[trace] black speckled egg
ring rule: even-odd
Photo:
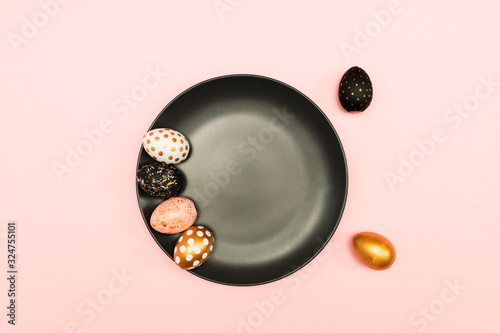
[[[147,193],[152,196],[158,197],[166,199],[177,196],[184,187],[185,179],[182,173],[172,165],[170,165],[163,163],[153,163],[141,167],[137,172],[136,179],[140,187]]]
[[[342,107],[348,111],[362,111],[366,110],[372,101],[373,89],[371,81],[367,73],[362,69],[358,67],[351,67],[343,76],[340,83],[338,96]]]

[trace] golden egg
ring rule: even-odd
[[[182,270],[189,270],[197,267],[204,263],[213,251],[214,241],[214,237],[210,230],[202,226],[193,226],[183,232],[179,238],[174,249],[174,261]]]
[[[361,262],[370,268],[377,270],[384,270],[389,268],[394,262],[396,258],[396,252],[394,246],[390,241],[381,235],[371,232],[363,232],[356,234],[353,238],[353,245],[355,254]]]

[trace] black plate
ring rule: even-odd
[[[194,200],[199,215],[194,225],[204,225],[213,231],[215,242],[214,251],[205,263],[188,272],[213,282],[238,286],[262,284],[274,281],[295,272],[316,256],[327,243],[338,226],[347,197],[347,167],[342,145],[333,127],[323,113],[311,100],[295,89],[277,80],[255,75],[229,75],[204,81],[183,92],[165,107],[149,128],[173,128],[184,134],[190,142],[192,150],[187,161],[177,165],[187,178],[187,185],[181,195]],[[154,209],[162,200],[149,196],[137,187],[139,205],[146,224],[154,239],[171,259],[179,234],[170,235],[158,233],[150,227],[149,220]],[[137,168],[155,162],[141,147]]]

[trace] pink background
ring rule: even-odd
[[[0,282],[1,332],[310,332],[496,332],[500,331],[499,234],[500,163],[499,134],[500,77],[499,2],[493,0],[463,1],[400,0],[399,5],[389,0],[365,1],[314,1],[314,5],[301,1],[228,0],[166,1],[75,1],[46,7],[53,17],[46,15],[38,1],[4,2],[0,14],[1,168],[0,250],[2,272],[6,272],[6,232],[8,220],[18,221],[18,315],[16,327],[6,324],[7,280]],[[141,138],[160,110],[181,91],[207,78],[232,73],[253,73],[275,78],[296,87],[321,107],[336,128],[346,151],[350,173],[348,202],[340,226],[322,255],[298,273],[274,283],[255,287],[239,288],[210,283],[178,269],[153,241],[138,210],[133,177]],[[361,231],[376,231],[394,242],[398,256],[393,268],[380,272],[367,269],[355,259],[349,244],[353,235]],[[335,93],[342,74],[354,64],[366,69],[374,84],[374,100],[366,113],[350,114],[341,109]],[[97,128],[103,120],[112,127],[81,161],[59,179],[53,169],[54,163],[65,163],[66,153],[86,140],[84,132]],[[129,112],[115,113],[112,104],[141,85],[148,67],[170,73]],[[347,43],[358,49],[349,58],[341,50]],[[391,187],[385,177],[389,172],[402,177]],[[418,161],[414,170],[403,167],[400,159]],[[435,130],[442,132],[440,143],[429,143]],[[466,103],[462,117],[450,108]],[[423,155],[416,141],[427,143],[428,155]],[[125,272],[129,279],[121,283],[114,276]],[[30,31],[24,18],[40,26]],[[98,299],[97,310],[90,308],[91,299]],[[358,31],[368,29],[370,36],[363,38]],[[489,78],[495,83],[485,86],[481,80]],[[216,11],[215,6],[226,6],[223,14]]]

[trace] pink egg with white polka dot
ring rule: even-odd
[[[189,270],[198,267],[207,260],[213,250],[214,242],[214,237],[211,231],[202,226],[193,226],[183,232],[178,240],[174,250],[174,261],[182,270]]]
[[[143,136],[143,146],[147,153],[155,160],[169,164],[176,164],[182,162],[187,158],[190,151],[190,144],[184,135],[176,130],[165,128],[158,128],[150,131]]]

